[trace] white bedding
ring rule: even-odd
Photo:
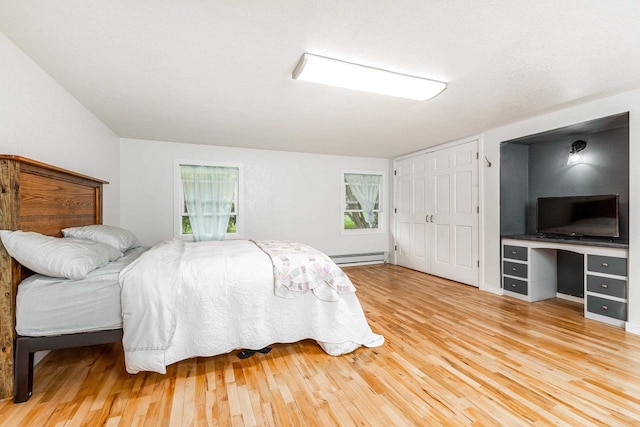
[[[19,284],[16,299],[16,331],[20,336],[48,336],[116,329],[122,328],[122,320],[120,302],[120,287],[118,281],[119,272],[141,254],[147,248],[136,248],[127,251],[123,257],[91,272],[83,279],[77,280],[50,277],[37,274],[32,275]]]
[[[123,270],[120,275],[126,368],[129,373],[144,371],[166,372],[166,366],[191,357],[223,354],[239,348],[257,350],[274,343],[289,343],[309,338],[316,340],[328,354],[337,355],[348,353],[363,345],[371,347],[381,345],[385,339],[371,331],[355,293],[343,295],[336,301],[328,302],[315,297],[311,291],[292,299],[282,298],[274,294],[273,266],[268,256],[250,241],[232,241],[187,243],[177,240],[159,243]]]

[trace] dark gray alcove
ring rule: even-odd
[[[536,234],[536,206],[538,197],[575,196],[603,194],[619,194],[619,227],[620,237],[614,240],[628,243],[629,233],[629,113],[623,113],[503,142],[500,151],[500,198],[501,236]],[[558,274],[559,292],[582,297],[583,273],[572,254],[558,254]],[[581,164],[567,165],[571,144],[578,139],[588,142],[586,147],[581,153],[585,161]]]

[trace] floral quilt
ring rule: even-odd
[[[271,258],[273,266],[275,295],[285,298],[293,298],[305,292],[311,291],[316,297],[326,301],[335,301],[339,299],[340,295],[352,293],[356,291],[355,287],[343,271],[324,253],[307,245],[288,241],[268,240],[252,241]]]

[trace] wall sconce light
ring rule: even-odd
[[[577,140],[571,144],[571,150],[568,158],[567,165],[572,165],[576,164],[583,163],[583,157],[580,152],[586,148],[587,143],[583,140]]]

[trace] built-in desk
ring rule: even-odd
[[[502,286],[504,294],[530,302],[557,297],[557,250],[564,250],[584,255],[584,311],[585,317],[620,327],[624,326],[627,319],[627,305],[628,289],[627,276],[628,244],[583,240],[563,240],[526,235],[502,238]]]

